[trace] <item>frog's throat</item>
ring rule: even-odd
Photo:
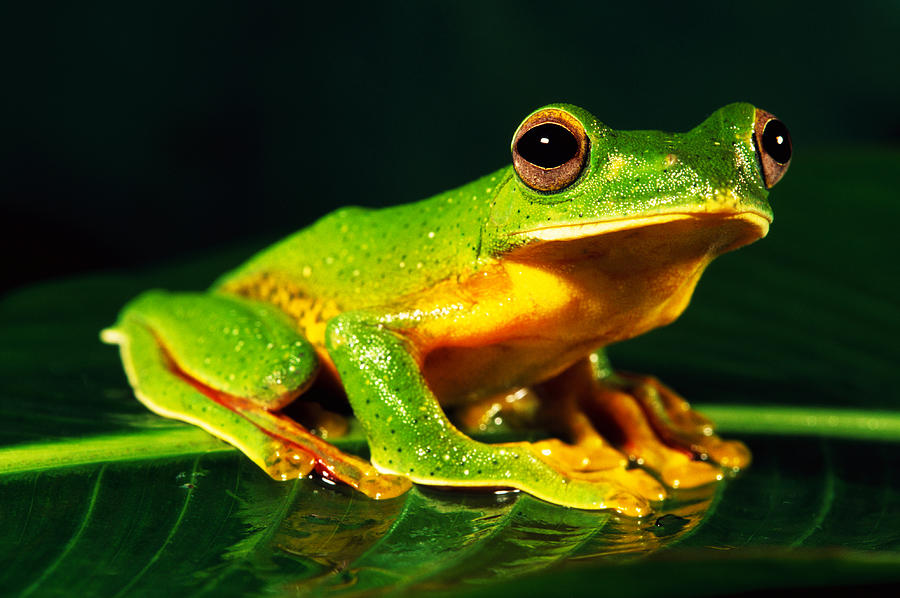
[[[558,225],[529,229],[516,232],[514,236],[529,240],[554,241],[581,239],[616,232],[681,221],[687,221],[708,218],[719,218],[723,220],[737,220],[745,222],[756,228],[757,238],[762,238],[767,234],[771,221],[770,217],[760,212],[750,210],[741,212],[689,212],[657,214],[646,216],[598,221],[594,222]]]

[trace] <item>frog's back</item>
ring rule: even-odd
[[[379,209],[348,207],[334,212],[258,254],[244,265],[222,277],[213,288],[274,303],[293,316],[318,312],[317,319],[324,319],[342,311],[392,303],[400,298],[431,287],[438,282],[474,270],[479,262],[482,225],[489,214],[492,196],[490,191],[503,174],[497,172],[457,189],[414,203]]]

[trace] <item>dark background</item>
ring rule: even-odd
[[[797,163],[813,147],[839,150],[900,144],[899,2],[851,3],[837,8],[821,3],[714,3],[694,10],[677,3],[553,3],[549,2],[393,3],[365,8],[342,3],[330,8],[303,3],[181,3],[169,6],[106,1],[90,3],[20,3],[0,9],[3,86],[0,128],[0,291],[48,277],[100,269],[133,268],[235,247],[260,248],[342,204],[383,205],[415,200],[471,180],[508,162],[508,142],[521,117],[546,102],[561,100],[583,105],[612,127],[687,130],[724,103],[744,99],[775,113],[791,127]]]

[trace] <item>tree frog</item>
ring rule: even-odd
[[[119,345],[125,370],[138,399],[157,414],[195,424],[233,445],[276,480],[296,479],[316,471],[376,499],[398,496],[414,483],[450,487],[497,487],[517,489],[549,502],[582,509],[613,509],[630,516],[645,516],[672,488],[705,485],[750,462],[745,445],[717,437],[711,423],[655,378],[613,371],[603,348],[675,320],[686,307],[701,274],[713,258],[765,236],[773,216],[766,195],[789,167],[792,146],[786,126],[771,114],[744,102],[722,107],[688,133],[612,130],[581,107],[553,103],[528,115],[513,134],[511,164],[470,183],[415,203],[380,209],[342,208],[265,250],[222,277],[206,293],[148,291],[124,306],[115,325],[101,332],[103,341]],[[338,451],[315,426],[303,425],[282,411],[315,383],[340,388],[367,436],[372,461]],[[490,404],[495,411],[527,394],[535,416],[553,435],[537,442],[487,443],[474,440],[447,413]]]

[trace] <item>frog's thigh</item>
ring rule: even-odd
[[[126,307],[115,326],[102,332],[104,341],[119,344],[126,372],[138,398],[154,412],[199,426],[235,446],[275,479],[303,477],[315,467],[370,494],[385,497],[403,492],[409,484],[380,475],[366,462],[340,452],[333,446],[312,435],[300,425],[274,411],[300,393],[314,378],[317,366],[314,350],[291,326],[287,319],[268,305],[224,296],[151,292],[141,296]]]
[[[587,480],[565,474],[541,458],[541,453],[531,444],[493,445],[478,442],[464,435],[451,424],[424,379],[405,337],[380,325],[377,314],[349,312],[332,319],[327,330],[327,345],[329,353],[337,368],[355,413],[366,430],[374,464],[380,469],[405,475],[417,483],[433,485],[483,487],[487,486],[514,487],[553,503],[585,509],[614,509],[638,517],[649,512],[649,501],[612,480],[604,479]]]
[[[290,402],[313,381],[318,367],[317,356],[312,346],[293,327],[287,316],[268,304],[225,295],[152,291],[143,294],[127,305],[120,317],[118,328],[127,323],[142,326],[151,333],[164,358],[170,359],[174,369],[201,384],[231,396],[243,398],[270,409],[277,409]]]

